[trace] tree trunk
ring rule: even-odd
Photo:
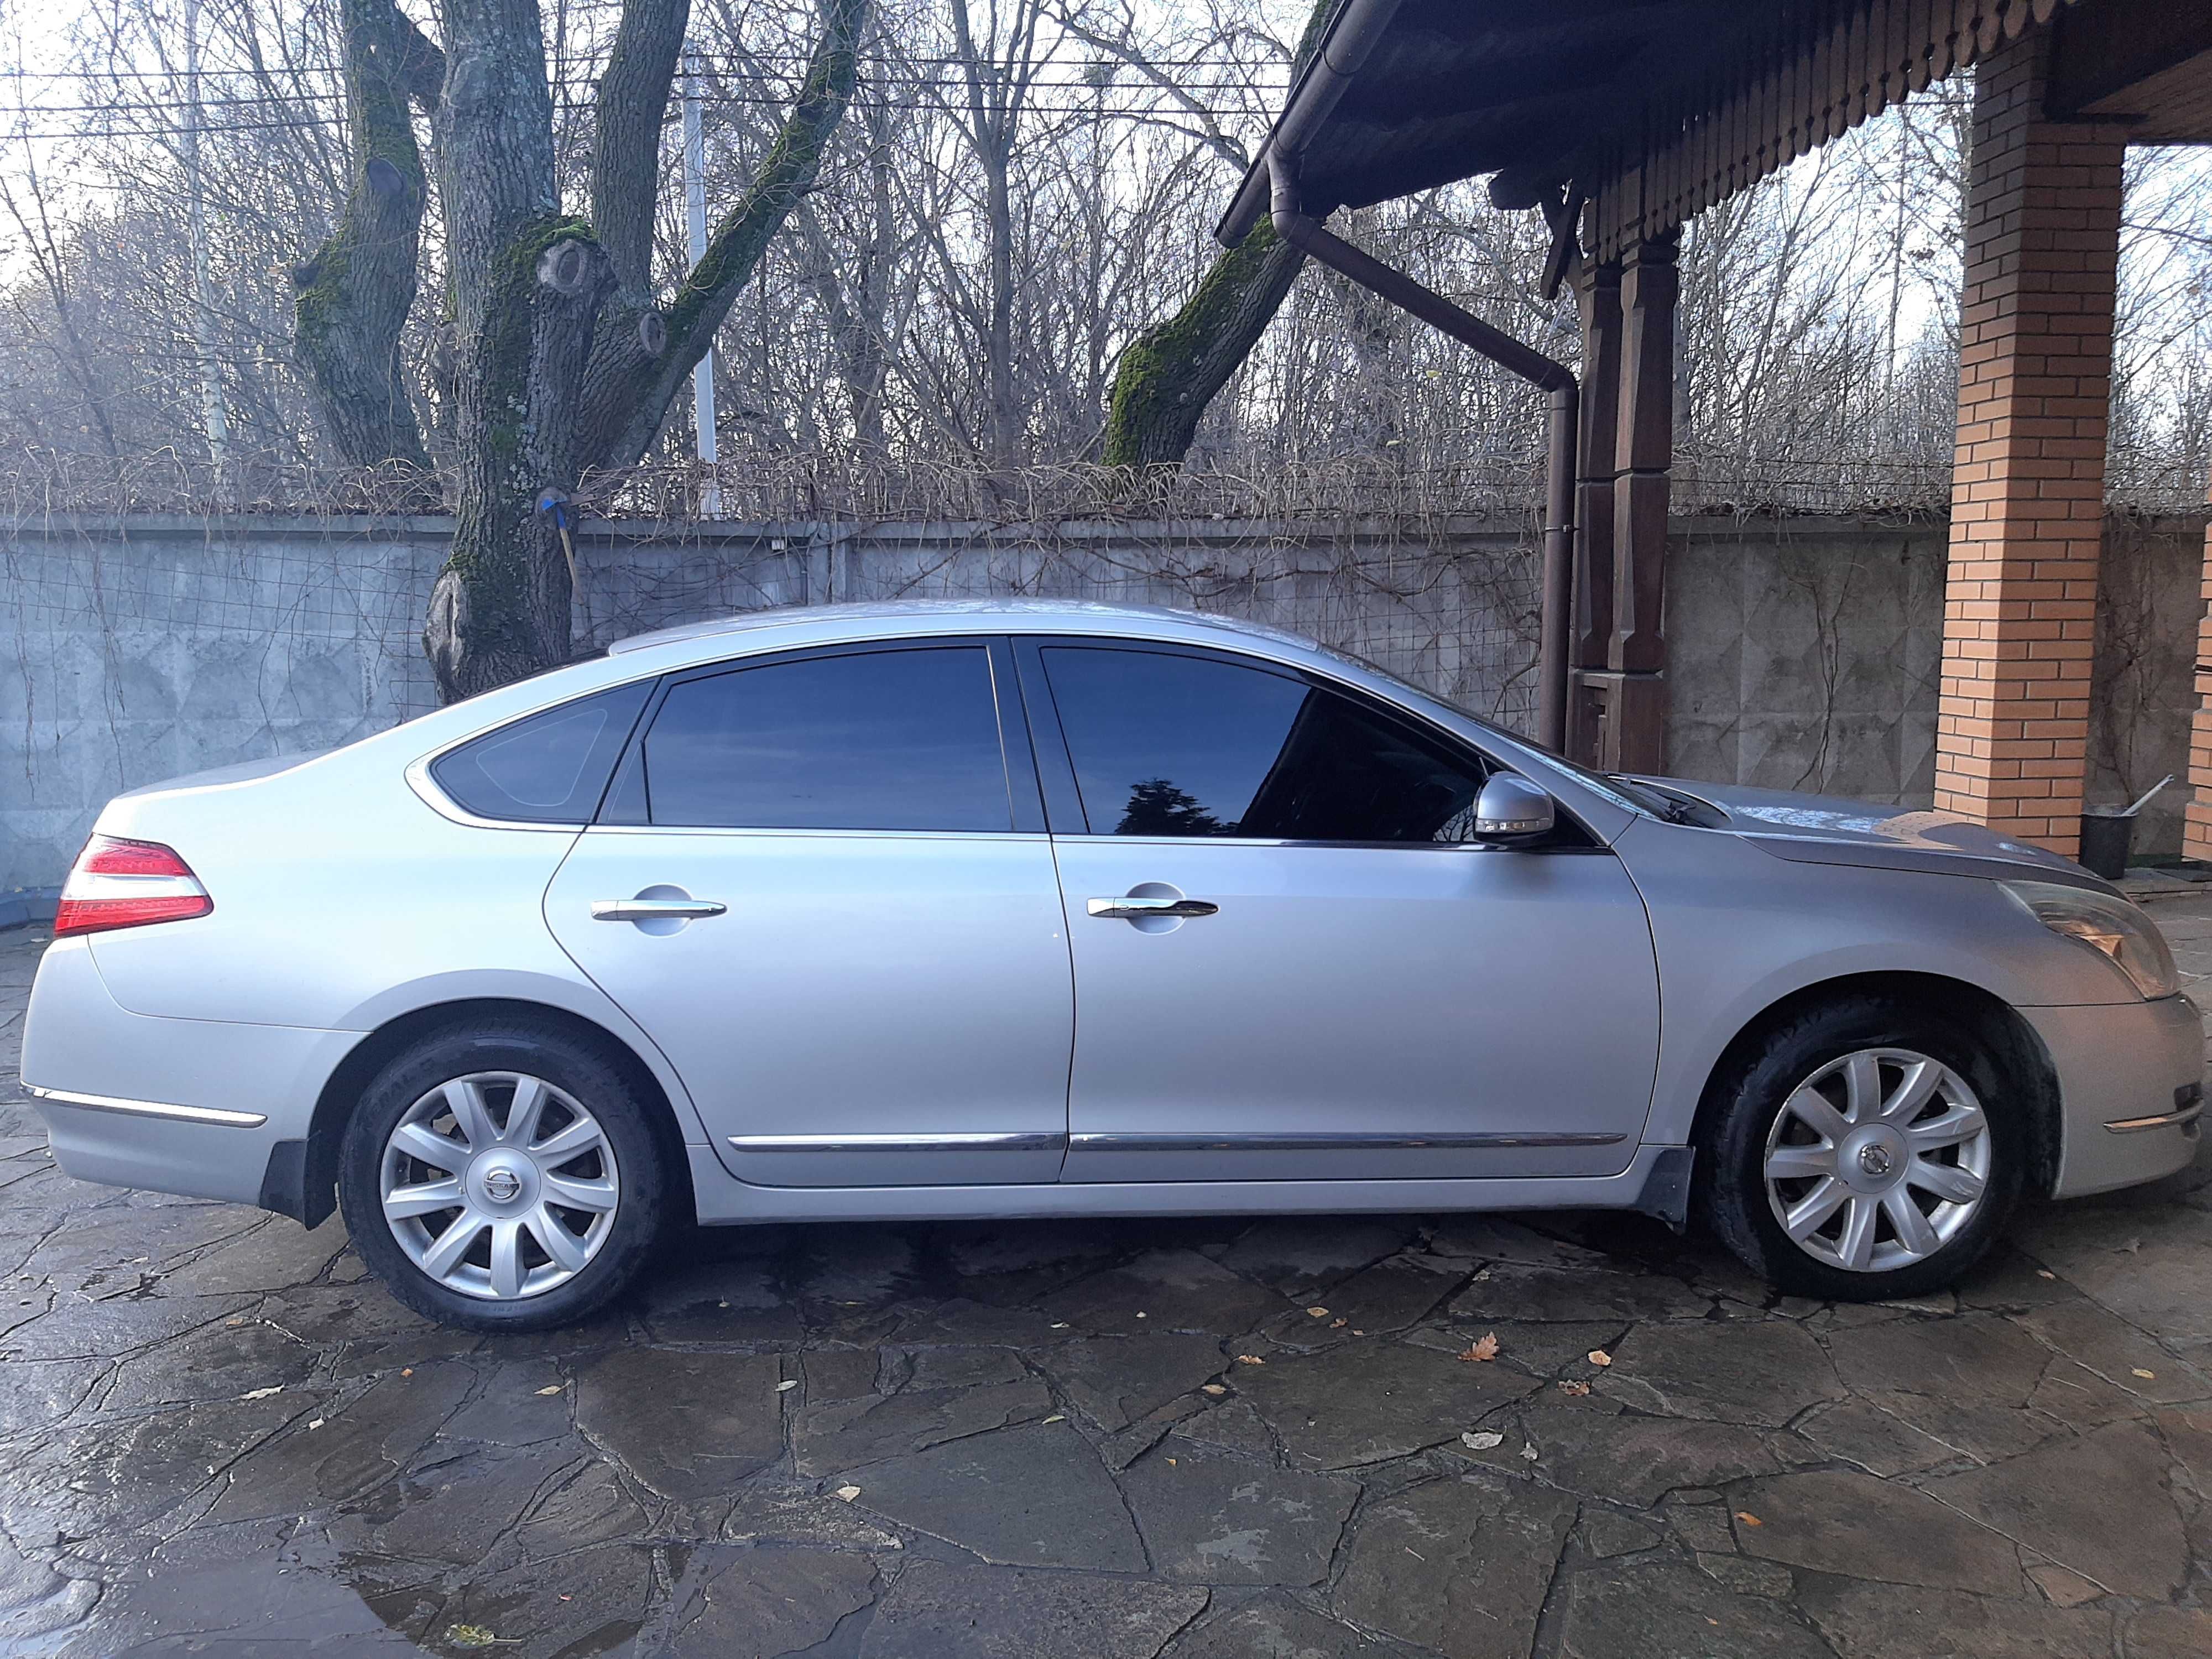
[[[447,0],[448,65],[440,154],[456,335],[456,528],[451,554],[433,592],[423,641],[442,697],[453,701],[565,660],[570,653],[569,577],[551,514],[537,510],[540,490],[574,483],[575,394],[594,319],[614,276],[586,225],[560,216],[555,180],[550,101],[536,0]]]
[[[370,466],[394,459],[427,471],[428,462],[398,355],[401,333],[415,297],[426,176],[407,107],[410,92],[434,105],[444,75],[443,58],[387,0],[343,0],[343,51],[355,170],[338,225],[307,263],[294,270],[296,349],[317,395],[323,427],[337,454],[349,465]]]
[[[1281,304],[1304,261],[1303,253],[1278,238],[1269,220],[1263,216],[1237,246],[1219,254],[1194,295],[1173,317],[1138,336],[1124,354],[1115,378],[1101,457],[1108,465],[1139,468],[1180,466],[1187,455],[1206,408],[1244,361]],[[1302,70],[1316,49],[1335,0],[1315,0],[1292,57],[1292,71]]]
[[[822,153],[851,95],[867,0],[836,0],[798,104],[745,196],[714,229],[706,253],[664,312],[651,302],[651,204],[658,192],[658,132],[689,10],[684,0],[631,0],[601,90],[592,195],[609,240],[557,210],[550,108],[535,0],[448,0],[450,70],[441,150],[456,317],[457,526],[451,555],[434,591],[423,641],[442,697],[452,701],[563,662],[572,655],[570,565],[547,495],[571,493],[587,469],[632,465],[641,458],[772,238],[816,175]]]
[[[1102,456],[1108,465],[1131,467],[1174,466],[1184,460],[1206,407],[1246,358],[1282,302],[1304,260],[1302,252],[1278,238],[1270,222],[1263,218],[1236,248],[1224,251],[1194,295],[1174,317],[1140,334],[1124,352],[1115,375]]]
[[[586,467],[615,468],[635,465],[642,456],[751,275],[766,249],[817,174],[823,155],[850,100],[857,77],[859,40],[868,16],[868,0],[829,0],[823,34],[817,44],[797,102],[744,196],[713,228],[705,253],[649,331],[617,320],[595,339],[585,378],[579,456]],[[642,194],[652,199],[658,173],[642,179]]]

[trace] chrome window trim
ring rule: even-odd
[[[726,1139],[738,1152],[1049,1152],[1064,1150],[1067,1138],[1060,1132],[988,1132],[911,1134],[860,1133],[849,1133],[732,1135]]]
[[[588,826],[582,821],[562,822],[503,820],[484,817],[467,811],[439,789],[431,775],[430,767],[450,750],[500,727],[493,726],[415,760],[404,770],[404,778],[412,791],[434,811],[451,821],[467,827],[574,835]],[[517,720],[532,717],[527,714],[516,717]],[[549,712],[538,709],[532,714]]]
[[[636,684],[660,679],[665,671],[635,674],[587,690],[570,690],[542,704],[487,722],[419,755],[404,768],[403,775],[410,788],[430,808],[450,821],[469,827],[571,833],[586,827],[587,821],[501,820],[472,814],[447,796],[432,778],[430,768],[446,755],[492,732],[576,702],[618,691]]]
[[[1303,1133],[1234,1135],[1105,1132],[1084,1132],[1069,1136],[1071,1152],[1261,1152],[1468,1150],[1608,1146],[1627,1139],[1619,1133],[1445,1133],[1419,1135]]]
[[[253,1128],[264,1125],[268,1120],[264,1114],[115,1097],[40,1087],[26,1084],[26,1090],[35,1097],[84,1109],[230,1127]]]
[[[1047,837],[1043,830],[951,830],[672,825],[595,823],[586,827],[592,836],[678,836],[757,838],[815,839],[828,838],[919,840],[942,842],[967,842],[1038,841]]]

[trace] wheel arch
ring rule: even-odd
[[[444,1031],[474,1030],[489,1024],[521,1021],[550,1029],[598,1051],[633,1087],[662,1133],[673,1183],[696,1214],[696,1198],[678,1111],[656,1073],[630,1044],[605,1026],[569,1009],[524,999],[478,997],[430,1004],[395,1016],[364,1036],[337,1065],[319,1091],[303,1142],[281,1142],[272,1153],[261,1197],[262,1206],[289,1215],[312,1230],[335,1212],[339,1148],[346,1121],[369,1084],[391,1060],[422,1040]]]
[[[1802,987],[1776,1000],[1751,1018],[1726,1045],[1707,1076],[1693,1119],[1690,1144],[1703,1148],[1730,1091],[1748,1069],[1759,1045],[1770,1033],[1814,1006],[1846,997],[1868,996],[1893,1000],[1954,1022],[1984,1044],[2008,1080],[2017,1084],[2027,1108],[2029,1154],[2024,1184],[2027,1190],[2048,1194],[2055,1186],[2063,1134],[2060,1090],[2055,1063],[2033,1025],[2011,1006],[1983,987],[1943,975],[1909,971],[1878,971],[1842,975]]]

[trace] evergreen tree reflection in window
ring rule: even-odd
[[[1200,836],[1223,834],[1223,828],[1196,799],[1163,777],[1138,782],[1133,787],[1124,815],[1114,833],[1122,836]]]

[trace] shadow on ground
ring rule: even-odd
[[[35,941],[0,937],[0,1653],[91,1659],[189,1652],[259,1659],[300,1654],[852,1656],[859,1659],[1413,1659],[2037,1656],[2178,1659],[2212,1650],[2212,1162],[2133,1195],[2035,1211],[1957,1296],[1868,1308],[1778,1299],[1713,1249],[1631,1216],[1427,1217],[737,1230],[690,1235],[635,1302],[592,1326],[543,1338],[481,1339],[421,1322],[365,1281],[336,1221],[313,1234],[252,1211],[79,1186],[52,1168],[13,1069]],[[2191,969],[2212,969],[2212,902],[2189,899],[2156,911]],[[1494,1334],[1494,1359],[1461,1357]]]

